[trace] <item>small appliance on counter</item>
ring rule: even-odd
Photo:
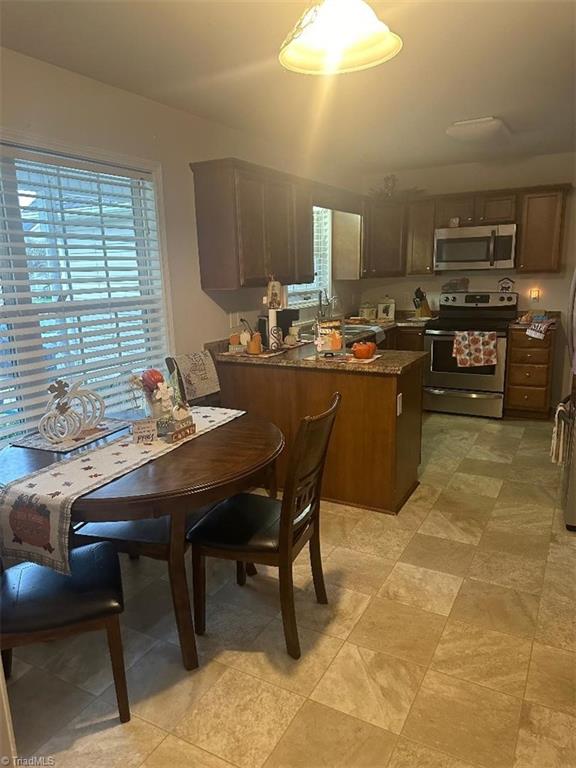
[[[502,418],[503,414],[508,325],[516,320],[518,312],[518,293],[487,292],[481,293],[456,292],[440,294],[439,317],[428,322],[425,331],[425,348],[430,354],[430,368],[425,378],[424,397],[424,408],[431,411]],[[454,353],[455,334],[460,331],[475,332],[494,332],[496,336],[496,364],[460,367]]]
[[[301,318],[299,309],[279,309],[276,312],[278,326],[282,331],[283,338],[289,335],[292,324]],[[267,348],[269,345],[269,317],[266,315],[258,317],[258,331],[261,335],[264,344]]]

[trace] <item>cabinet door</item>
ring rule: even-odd
[[[450,196],[438,198],[436,202],[435,219],[435,224],[437,228],[445,228],[450,226],[450,219],[459,219],[459,226],[469,226],[473,224],[474,218],[474,196]]]
[[[519,241],[516,262],[518,272],[554,272],[559,270],[560,263],[561,232],[565,193],[561,190],[548,190],[539,192],[530,192],[523,195],[521,204],[522,208]]]
[[[512,223],[516,222],[516,195],[507,193],[499,194],[494,194],[478,195],[475,200],[475,217],[476,223],[480,225],[485,224]]]
[[[360,270],[361,236],[362,217],[355,213],[333,210],[332,215],[332,275],[335,280],[357,280],[361,275]]]
[[[405,209],[403,204],[372,204],[368,206],[367,214],[364,218],[362,277],[378,277],[402,275],[404,271],[404,244],[405,228],[404,223]]]
[[[275,278],[285,285],[294,283],[296,278],[295,259],[295,230],[294,185],[289,182],[272,179],[266,182],[265,200],[266,248],[267,252],[266,267],[266,274]]]
[[[242,170],[235,173],[237,216],[239,272],[241,286],[262,286],[267,284],[267,254],[265,216],[265,182],[259,177]]]
[[[295,240],[295,273],[293,283],[307,284],[314,281],[315,272],[313,238],[313,210],[312,195],[309,188],[305,185],[296,185],[294,198]]]
[[[434,200],[424,200],[411,203],[408,210],[406,265],[406,274],[414,275],[431,274],[433,270],[434,222],[435,205]]]
[[[414,328],[398,327],[397,342],[397,350],[420,351],[424,350],[424,328]]]

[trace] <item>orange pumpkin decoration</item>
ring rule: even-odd
[[[369,359],[373,357],[376,351],[376,344],[373,342],[368,342],[360,341],[362,342],[357,342],[352,345],[352,353],[356,359]]]

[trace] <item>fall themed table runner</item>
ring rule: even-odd
[[[42,470],[0,487],[0,555],[18,561],[31,561],[69,574],[68,543],[72,505],[77,498],[179,447],[183,444],[242,415],[245,411],[208,407],[194,407],[192,413],[196,427],[195,434],[178,443],[169,444],[159,438],[149,445],[134,444],[130,435],[118,438],[101,447],[82,452],[67,459],[55,462]]]

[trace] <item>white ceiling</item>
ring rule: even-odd
[[[255,2],[103,0],[4,0],[1,4],[2,44],[17,51],[224,124],[271,137],[319,160],[362,172],[455,163],[521,154],[543,154],[574,149],[575,55],[575,3],[571,0],[477,0],[373,2],[378,14],[404,41],[403,51],[393,60],[372,70],[330,78],[314,78],[284,71],[277,62],[278,47],[307,4],[300,2]],[[445,136],[445,128],[454,121],[489,115],[502,117],[514,133],[511,142],[501,147],[470,147]]]

